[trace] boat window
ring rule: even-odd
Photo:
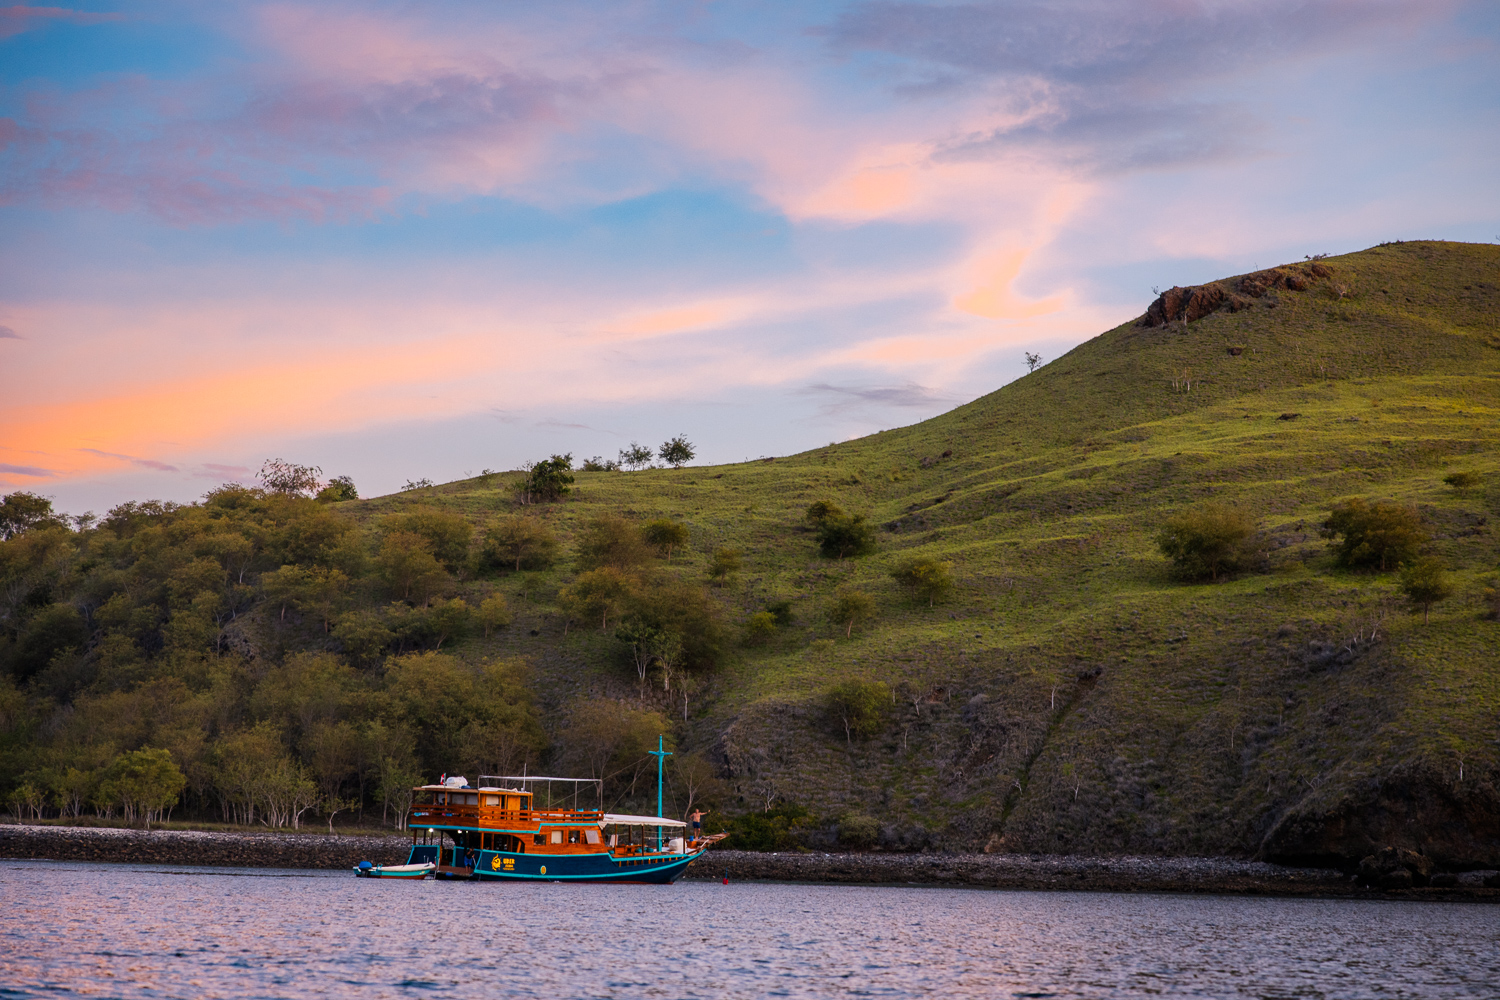
[[[489,795],[484,796],[484,805],[487,806],[492,807],[501,805],[502,796]]]
[[[542,845],[546,843],[546,836],[542,833],[535,833],[533,839],[534,845]]]
[[[551,833],[551,843],[556,844],[561,844],[563,841],[563,832],[560,830],[553,830]]]
[[[579,835],[580,831],[575,829],[570,829],[568,832],[568,844],[576,844],[580,842],[580,838]]]
[[[601,839],[599,830],[592,828],[586,828],[584,831],[585,843],[592,845],[600,845]]]

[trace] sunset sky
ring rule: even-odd
[[[930,417],[1018,377],[1026,350],[1050,357],[1145,310],[1152,290],[1400,238],[1500,241],[1500,3],[1389,0],[1070,0],[1048,3],[425,2],[421,3],[136,3],[0,7],[0,487],[38,491],[73,513],[151,497],[187,502],[277,456],[351,476],[365,496],[423,477],[441,482],[566,450],[581,458],[686,433],[707,463],[787,453]]]

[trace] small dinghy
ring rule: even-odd
[[[420,880],[433,873],[437,866],[432,863],[423,863],[379,866],[367,861],[363,861],[353,869],[358,877],[375,878],[394,878]]]

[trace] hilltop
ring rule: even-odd
[[[1210,854],[1348,862],[1387,844],[1420,849],[1450,865],[1500,863],[1500,624],[1487,594],[1500,563],[1493,522],[1500,510],[1500,247],[1411,241],[1167,291],[1142,314],[999,390],[927,422],[787,457],[715,467],[579,473],[559,502],[519,506],[506,474],[333,506],[372,538],[403,511],[454,512],[478,527],[518,512],[547,522],[564,544],[550,569],[457,574],[449,592],[477,605],[486,594],[503,593],[514,617],[509,626],[440,645],[458,661],[529,663],[524,683],[551,759],[566,761],[577,706],[602,699],[672,717],[678,751],[695,751],[719,770],[718,813],[761,813],[789,844],[1066,853]],[[693,675],[691,701],[641,684],[613,632],[569,618],[557,594],[577,578],[573,551],[585,525],[600,514],[684,522],[689,540],[658,572],[700,582],[715,551],[737,549],[744,567],[726,586],[709,589],[727,639],[717,667]],[[1455,593],[1423,619],[1398,591],[1396,575],[1339,569],[1318,529],[1335,502],[1352,497],[1392,500],[1420,511],[1431,552],[1450,564]],[[1183,583],[1155,547],[1166,518],[1211,500],[1249,511],[1259,527],[1260,565],[1222,582]],[[282,618],[261,597],[235,633],[248,678],[297,649],[343,650],[309,612]],[[875,551],[859,558],[823,559],[803,514],[824,499],[877,525]],[[848,681],[887,684],[891,701],[859,739],[829,718],[829,690]],[[915,556],[950,562],[957,587],[934,607],[910,598],[889,574]],[[848,636],[823,613],[841,587],[868,591],[877,613]],[[782,602],[782,623],[761,646],[738,641],[750,615]],[[218,724],[229,729],[257,719],[253,695]],[[45,740],[47,710],[34,702],[25,741]],[[102,704],[103,694],[86,687],[56,697]],[[1472,474],[1463,489],[1443,482],[1454,471]],[[179,669],[194,692],[212,686]]]

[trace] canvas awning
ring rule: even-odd
[[[600,822],[604,825],[635,825],[657,827],[685,828],[687,824],[681,821],[659,817],[612,814],[605,814]]]

